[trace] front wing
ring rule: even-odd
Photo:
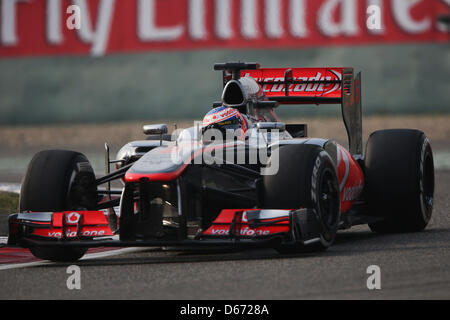
[[[313,209],[286,210],[258,209],[224,209],[213,222],[210,227],[193,238],[178,239],[152,238],[147,239],[125,240],[115,237],[108,224],[104,211],[35,212],[14,214],[9,217],[9,231],[8,244],[17,244],[24,247],[36,246],[43,247],[65,246],[86,247],[133,247],[176,246],[221,246],[248,247],[263,246],[268,247],[283,243],[310,244],[320,240],[319,235],[323,229]]]

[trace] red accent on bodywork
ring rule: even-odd
[[[345,148],[340,145],[337,145],[338,159],[337,170],[338,176],[338,180],[341,188],[340,192],[341,206],[341,212],[346,212],[353,206],[354,202],[360,194],[364,186],[364,175],[359,165],[349,152]]]
[[[130,182],[138,182],[142,179],[148,179],[152,181],[171,181],[176,179],[183,172],[187,165],[188,164],[183,164],[181,167],[176,170],[172,172],[150,173],[133,173],[127,172],[125,175],[125,181]]]
[[[265,219],[264,222],[273,222],[273,225],[270,225],[255,227],[250,226],[247,221],[245,215],[239,215],[245,211],[249,211],[260,210],[258,209],[223,209],[209,228],[202,233],[202,235],[213,236],[228,236],[230,231],[231,226],[234,218],[236,227],[235,231],[239,236],[244,237],[267,236],[276,234],[289,232],[290,228],[289,221],[276,221],[280,218],[270,219]],[[238,213],[238,219],[235,219],[235,217]]]
[[[52,216],[52,226],[54,227],[58,227],[62,228],[63,224],[63,220],[64,214],[63,212],[54,212]]]
[[[104,214],[102,211],[87,211],[83,213],[82,218],[82,224],[83,226],[88,225],[92,226],[101,225],[107,225],[108,223]]]
[[[260,209],[223,209],[220,213],[216,218],[213,223],[219,224],[224,223],[231,224],[236,213],[236,212],[247,211],[255,211]],[[245,218],[244,219],[246,222]]]
[[[102,211],[65,211],[63,212],[54,212],[52,215],[52,221],[49,228],[35,228],[32,233],[34,235],[51,238],[62,238],[66,237],[70,238],[79,237],[77,236],[90,238],[96,236],[112,236],[113,234],[109,227],[107,219]],[[74,213],[78,214],[79,216],[77,223],[71,223],[65,218]],[[38,221],[33,221],[33,224],[39,225],[40,224],[44,224]],[[63,236],[63,232],[67,233]],[[68,234],[75,234],[75,236]]]

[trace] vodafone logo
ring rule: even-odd
[[[363,188],[362,180],[359,180],[359,183],[356,184],[351,187],[348,187],[344,188],[343,193],[343,201],[352,201],[356,199],[359,195],[361,192]]]
[[[71,213],[66,214],[66,223],[71,224],[77,224],[81,216],[79,213],[75,212],[71,212]]]
[[[54,238],[58,238],[58,239],[62,237],[62,233],[60,232],[56,232],[52,231],[54,232],[48,232],[48,237]]]
[[[270,230],[268,230],[252,229],[246,226],[238,232],[242,236],[264,236],[269,235],[271,234]],[[212,228],[210,234],[215,235],[229,235],[229,228]]]

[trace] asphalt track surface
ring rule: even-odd
[[[381,235],[371,233],[367,226],[359,226],[340,233],[334,246],[325,253],[289,256],[280,255],[271,249],[245,251],[203,250],[164,250],[153,248],[106,257],[76,262],[81,271],[81,290],[68,290],[66,283],[69,276],[67,270],[68,264],[49,264],[0,270],[0,299],[252,299],[450,299],[450,171],[436,171],[435,204],[432,221],[426,230],[420,233]],[[367,289],[367,267],[375,264],[381,269],[381,290],[371,290]]]

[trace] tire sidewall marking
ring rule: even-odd
[[[321,220],[323,218],[319,212],[316,212],[321,209],[318,199],[318,189],[319,191],[318,183],[321,179],[324,172],[319,171],[321,167],[328,159],[332,165],[335,177],[337,177],[336,169],[330,157],[325,151],[321,151],[317,156],[314,162],[314,166],[312,171],[311,180],[311,200],[316,213],[317,218]],[[326,229],[324,231],[329,239],[325,239],[324,234],[320,234],[320,240],[324,246],[329,246],[333,242],[336,232],[330,229],[326,225]],[[340,199],[340,191],[338,193],[338,199]],[[339,218],[337,221],[334,227],[337,226]],[[339,191],[339,185],[337,185],[337,190]],[[340,213],[340,208],[338,210]]]
[[[425,203],[424,186],[424,172],[425,158],[427,154],[427,148],[429,144],[429,141],[427,137],[425,137],[422,144],[421,145],[420,155],[419,170],[419,199],[421,211],[421,214],[425,223],[428,223],[431,217],[432,216],[427,214],[428,211],[427,206]],[[428,209],[431,210],[432,208]]]
[[[312,172],[311,185],[311,199],[315,207],[316,206],[317,206],[318,201],[317,200],[317,189],[318,174],[322,161],[321,157],[323,152],[324,151],[320,152],[316,158]]]

